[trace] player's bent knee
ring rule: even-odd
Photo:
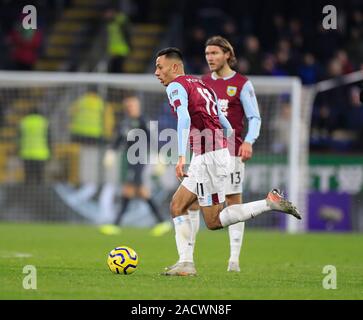
[[[198,210],[200,209],[198,201],[195,201],[190,205],[189,210]]]
[[[205,221],[206,225],[206,227],[210,230],[217,230],[222,228],[222,227],[219,221],[218,221],[214,219],[215,220],[207,220]]]
[[[216,224],[206,224],[207,228],[210,230],[217,230],[221,228],[222,227]]]
[[[179,205],[181,204],[179,203],[173,199],[170,204],[170,211],[171,215],[173,218],[177,216],[182,215],[185,210],[184,210],[183,206]]]

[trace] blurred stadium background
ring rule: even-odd
[[[173,1],[159,0],[148,1],[130,0],[116,1],[98,0],[10,1],[1,0],[0,65],[0,220],[83,223],[109,223],[118,209],[124,171],[124,153],[120,152],[119,165],[108,171],[102,167],[102,157],[111,140],[116,125],[123,116],[122,98],[133,92],[142,100],[144,115],[148,121],[158,121],[157,133],[166,128],[175,128],[176,122],[169,111],[164,90],[153,77],[155,53],[162,47],[177,46],[185,52],[187,73],[200,74],[208,71],[204,58],[204,42],[210,35],[221,34],[231,41],[238,57],[238,71],[250,77],[255,86],[263,121],[262,132],[256,145],[254,158],[247,165],[243,199],[249,201],[265,195],[269,188],[278,184],[297,202],[304,212],[304,224],[297,227],[279,215],[264,216],[248,223],[248,227],[295,231],[363,231],[363,105],[359,98],[360,84],[363,80],[363,8],[361,0],[332,1],[222,1]],[[21,122],[35,108],[49,120],[49,135],[50,155],[41,156],[44,166],[30,166],[28,178],[20,145]],[[154,163],[145,171],[145,181],[152,190],[153,196],[167,219],[170,197],[178,184],[174,176],[174,167]],[[99,110],[102,131],[77,140],[75,109],[81,104],[90,104]],[[124,218],[123,225],[147,227],[156,223],[143,203],[135,199]],[[21,26],[23,6],[30,4],[37,8],[37,29],[24,31]],[[338,14],[337,29],[325,30],[322,26],[324,5],[335,5]],[[107,41],[120,31],[124,37],[123,47],[115,55]],[[44,176],[31,175],[43,170]]]

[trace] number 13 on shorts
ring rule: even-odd
[[[241,161],[240,157],[237,157],[231,156],[230,169],[229,179],[226,179],[226,195],[233,194],[241,193],[243,190],[244,172],[245,166],[243,162]]]

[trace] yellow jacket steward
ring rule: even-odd
[[[112,22],[109,22],[107,26],[108,38],[108,53],[113,56],[127,56],[130,49],[128,45],[123,31],[123,27],[127,24],[127,16],[123,14],[118,14]]]
[[[50,152],[48,142],[48,128],[49,124],[47,119],[41,115],[35,114],[31,114],[23,118],[20,123],[20,157],[24,160],[34,160],[43,161],[48,160],[50,156]]]
[[[87,93],[77,101],[75,103],[72,107],[71,114],[71,125],[70,130],[73,135],[81,136],[91,138],[102,138],[104,130],[103,129],[104,105],[104,102],[101,97],[94,93]]]

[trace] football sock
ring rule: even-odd
[[[163,219],[159,212],[159,211],[157,207],[153,201],[152,199],[148,199],[146,200],[150,207],[152,211],[152,212],[159,223],[164,221],[163,220]]]
[[[225,227],[236,223],[245,221],[255,217],[260,214],[271,210],[267,204],[266,200],[260,200],[256,201],[242,204],[237,204],[229,206],[225,208],[221,211],[219,215],[220,221],[223,227]]]
[[[128,205],[130,201],[130,199],[126,197],[122,197],[122,201],[121,208],[114,222],[114,225],[119,225],[122,217],[126,211]]]
[[[244,222],[240,222],[229,226],[228,228],[230,243],[230,256],[229,261],[234,261],[238,262],[243,239],[245,223]]]
[[[179,255],[179,262],[193,262],[193,248],[191,240],[192,232],[190,218],[188,215],[182,215],[177,217],[173,218],[175,229],[175,236],[177,248]]]
[[[191,224],[191,233],[192,235],[191,240],[193,248],[193,252],[195,246],[196,236],[199,230],[200,224],[200,211],[199,209],[197,210],[188,210],[188,214],[190,218]]]

